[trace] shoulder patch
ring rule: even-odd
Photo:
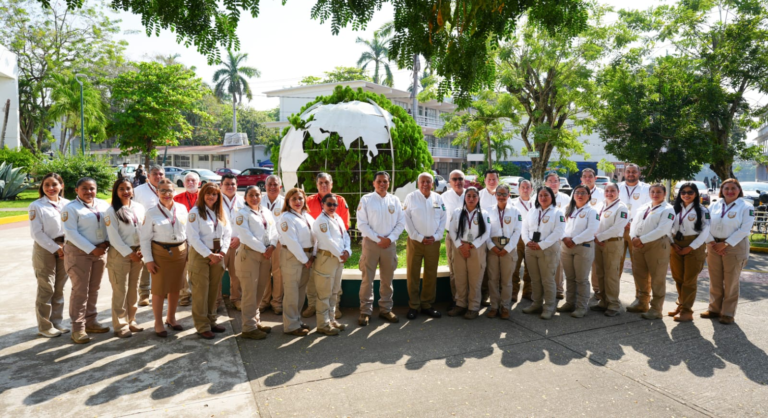
[[[109,216],[105,216],[105,224],[106,226],[110,226],[111,224],[111,217]]]
[[[522,221],[522,215],[519,214],[518,216],[518,220],[521,221]]]
[[[491,217],[487,217],[487,223],[490,224],[491,223],[490,218]]]
[[[705,212],[705,219],[710,219],[710,214],[707,212]]]
[[[627,213],[622,211],[621,213],[620,211],[620,216],[621,218],[626,219],[628,215],[627,214]]]
[[[600,221],[599,220],[599,214],[596,214],[596,220]]]
[[[68,211],[62,211],[61,218],[63,222],[66,222],[68,219]]]
[[[560,222],[563,222],[564,224],[565,220],[564,216],[562,216],[561,214],[560,218]]]
[[[238,225],[242,225],[243,221],[243,219],[244,219],[242,215],[239,215],[236,219],[236,224]]]
[[[445,205],[443,203],[441,206],[443,211],[447,210],[445,209]]]
[[[191,222],[195,222],[196,220],[196,214],[194,213],[190,213],[188,217],[190,223]]]
[[[326,233],[328,229],[328,227],[326,223],[321,223],[319,226],[321,232]]]
[[[358,212],[362,210],[362,204],[359,204],[357,210]]]
[[[34,220],[36,217],[36,210],[32,209],[30,210],[29,211],[29,220]]]
[[[284,221],[284,222],[280,223],[282,224],[280,225],[283,232],[287,232],[288,228],[288,223]]]
[[[674,219],[674,215],[670,213],[669,215],[668,213],[668,219]]]
[[[750,209],[749,212],[749,216],[752,216],[753,217],[755,212],[753,212],[755,211]]]

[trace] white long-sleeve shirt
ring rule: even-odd
[[[635,216],[640,208],[647,203],[651,202],[650,195],[650,185],[646,183],[638,181],[638,183],[634,186],[628,186],[625,181],[618,184],[619,192],[619,198],[627,207],[630,213],[630,223],[634,220]]]
[[[145,219],[140,230],[140,237],[142,256],[146,263],[153,262],[152,247],[152,241],[169,244],[174,244],[186,241],[187,237],[186,225],[188,222],[188,212],[185,206],[182,204],[174,202],[171,211],[160,204],[146,210]]]
[[[674,243],[674,237],[679,231],[684,236],[699,235],[691,243],[689,247],[694,250],[706,243],[710,233],[710,215],[708,209],[702,206],[700,207],[703,219],[700,232],[695,231],[695,224],[697,219],[697,215],[692,203],[687,206],[683,207],[681,212],[676,214],[669,235],[671,243]]]
[[[86,253],[90,253],[95,249],[98,244],[108,241],[104,217],[109,205],[105,201],[95,198],[91,204],[87,205],[79,199],[76,199],[65,206],[61,214],[65,233],[65,239]]]
[[[467,213],[464,228],[463,234],[458,236],[458,228],[460,224],[461,213],[466,209],[462,208],[456,209],[453,214],[449,231],[451,238],[454,242],[456,247],[460,246],[465,242],[472,244],[476,248],[486,244],[489,239],[492,227],[490,216],[486,210],[477,207],[472,212]],[[485,223],[485,230],[483,234],[480,234],[479,225],[481,221]]]
[[[494,191],[493,195],[487,188],[485,188],[479,191],[479,206],[485,210],[489,210],[497,205],[497,200]]]
[[[754,207],[746,202],[739,198],[730,204],[726,204],[725,199],[720,199],[709,208],[711,218],[710,231],[707,242],[713,242],[715,238],[727,240],[725,242],[731,246],[735,246],[740,243],[743,239],[749,236],[754,220]]]
[[[566,216],[566,223],[563,237],[571,238],[576,245],[593,242],[595,233],[599,230],[599,214],[588,204],[580,208],[575,208],[571,214]]]
[[[512,200],[511,203],[515,206],[522,216],[524,220],[531,211],[535,210],[535,202],[533,197],[531,197],[526,201],[521,198],[523,197],[519,197]]]
[[[633,239],[637,237],[644,244],[651,242],[668,235],[672,227],[672,223],[674,219],[674,210],[673,206],[663,201],[660,205],[655,205],[650,201],[639,208],[632,222],[630,229],[630,237]]]
[[[70,201],[59,196],[59,201],[55,203],[49,200],[47,195],[31,203],[28,209],[30,222],[30,232],[33,239],[40,246],[53,254],[59,250],[60,245],[53,240],[65,235],[61,212]]]
[[[144,207],[146,211],[159,204],[159,197],[157,189],[148,181],[147,182],[139,186],[134,189],[134,198],[133,200],[139,203]]]
[[[590,190],[590,198],[589,205],[594,209],[598,211],[605,199],[604,192],[602,188],[596,186]]]
[[[450,227],[450,223],[452,215],[456,209],[462,208],[464,200],[465,193],[463,190],[461,195],[456,194],[456,192],[451,188],[447,189],[441,196],[441,197],[446,208],[446,226],[445,224],[446,232]]]
[[[214,247],[214,239],[220,240],[220,252],[226,254],[229,249],[232,227],[226,216],[222,220],[218,220],[213,211],[206,208],[207,219],[203,219],[197,206],[189,212],[189,221],[187,224],[187,239],[191,246],[203,257],[207,257],[211,254]]]
[[[278,236],[276,222],[270,211],[261,205],[257,211],[247,206],[240,209],[235,218],[234,229],[238,231],[238,236],[242,244],[257,252],[262,253],[266,251],[268,246],[277,246]]]
[[[270,202],[268,195],[264,195],[261,200],[261,206],[265,208],[270,211],[275,219],[279,218],[282,212],[282,208],[284,204],[284,196],[278,194],[274,202]]]
[[[542,250],[546,249],[561,240],[565,229],[565,218],[563,212],[551,204],[547,209],[543,210],[539,208],[531,210],[527,217],[523,217],[522,238],[526,246],[533,238],[534,232],[541,232],[541,239],[539,245]]]
[[[510,253],[516,250],[522,231],[522,226],[523,220],[522,215],[515,206],[508,203],[504,210],[499,210],[498,205],[488,211],[491,223],[491,232],[487,244],[488,251],[495,246],[491,238],[500,237],[505,237],[509,239],[503,249]]]
[[[341,257],[346,250],[349,255],[352,255],[351,245],[351,241],[343,220],[336,212],[331,218],[327,213],[324,212],[314,221],[312,230],[317,243],[317,250],[325,250],[330,252],[341,261]]]
[[[234,224],[233,220],[235,219],[236,215],[242,208],[247,206],[244,199],[236,193],[233,199],[229,199],[227,196],[222,193],[222,205],[223,205],[225,214],[228,218],[228,224],[232,225]],[[232,228],[231,234],[231,238],[239,238],[238,232],[236,228]]]
[[[395,196],[388,193],[383,197],[375,192],[365,195],[361,198],[356,212],[357,218],[357,227],[363,236],[377,243],[380,241],[379,236],[386,237],[395,243],[405,228],[405,216],[399,199]]]
[[[624,203],[617,199],[613,202],[609,203],[605,201],[601,204],[600,210],[597,215],[600,216],[600,224],[595,236],[599,241],[604,242],[609,239],[614,238],[623,238],[626,225],[629,223],[629,211]]]
[[[133,212],[134,216],[128,219],[128,223],[120,221],[114,209],[110,204],[105,216],[105,223],[110,243],[110,246],[114,247],[119,253],[125,257],[129,256],[133,251],[131,247],[140,246],[140,230],[145,218],[145,211],[142,205],[136,202],[131,202],[130,207]]]
[[[303,248],[313,248],[313,254],[316,254],[315,239],[312,230],[312,224],[315,220],[307,211],[300,215],[291,209],[291,210],[282,213],[278,221],[279,226],[278,231],[280,243],[285,246],[295,256],[297,260],[303,264],[307,263],[309,259],[305,253]]]
[[[425,197],[418,189],[408,195],[405,200],[403,207],[405,214],[406,225],[405,228],[410,239],[421,242],[427,237],[433,237],[435,241],[441,241],[445,229],[446,215],[446,210],[441,198],[437,193],[431,192],[429,197]]]
[[[570,202],[571,198],[570,196],[566,194],[561,192],[557,192],[556,195],[556,199],[555,206],[563,213]]]

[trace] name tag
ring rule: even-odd
[[[499,244],[503,246],[506,246],[509,242],[509,238],[505,237],[500,237],[499,240]]]

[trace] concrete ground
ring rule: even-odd
[[[140,308],[138,322],[149,329],[122,341],[111,333],[96,335],[90,345],[73,345],[67,336],[48,340],[37,336],[34,313],[35,281],[30,261],[32,244],[26,224],[0,227],[0,280],[4,289],[0,298],[0,382],[0,411],[2,416],[175,416],[198,417],[241,416],[566,416],[759,416],[768,413],[768,338],[764,319],[768,314],[768,256],[754,254],[742,278],[742,295],[735,325],[727,326],[697,317],[707,307],[708,285],[705,271],[700,282],[695,322],[680,324],[668,319],[648,321],[628,312],[612,319],[591,311],[583,320],[560,315],[548,322],[520,312],[529,302],[515,305],[510,321],[482,317],[472,321],[456,318],[404,320],[406,308],[395,308],[402,322],[388,325],[375,317],[367,328],[356,326],[357,309],[345,309],[342,321],[350,327],[336,338],[312,334],[305,338],[284,336],[280,318],[270,312],[262,318],[276,329],[263,342],[236,338],[241,323],[239,315],[230,316],[220,310],[227,332],[211,342],[194,335],[189,308],[182,308],[178,316],[186,330],[161,340],[153,335],[151,309]],[[110,285],[105,275],[99,297],[99,319],[110,326]],[[626,305],[633,299],[634,285],[629,273],[622,276],[622,300]],[[673,309],[676,292],[669,277],[665,310]]]

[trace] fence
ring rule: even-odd
[[[755,220],[751,231],[752,235],[751,242],[768,243],[768,210],[755,210]]]

